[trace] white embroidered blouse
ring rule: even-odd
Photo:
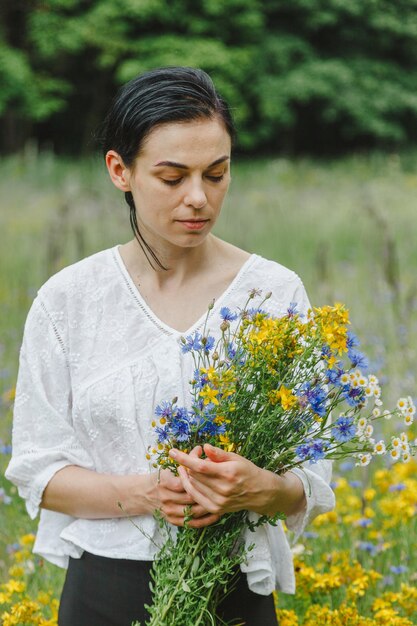
[[[181,352],[181,338],[203,328],[206,314],[185,333],[180,333],[158,319],[146,304],[133,282],[116,246],[95,254],[60,271],[41,287],[28,315],[21,352],[14,413],[12,457],[5,476],[16,484],[31,517],[37,516],[43,491],[54,474],[66,465],[76,465],[102,473],[125,474],[152,471],[145,456],[148,446],[154,444],[155,436],[151,425],[156,405],[177,395],[180,406],[188,403],[188,381],[192,378],[193,364],[191,356]],[[84,550],[107,557],[146,560],[153,559],[156,549],[152,541],[160,540],[157,525],[152,516],[140,516],[134,520],[143,530],[142,534],[127,518],[107,519],[80,519],[42,509],[34,551],[59,566],[66,568],[69,556],[79,558]],[[219,309],[226,305],[233,310],[244,306],[249,290],[256,287],[273,293],[265,308],[275,315],[283,315],[291,302],[297,302],[300,311],[306,311],[309,305],[303,285],[295,273],[274,262],[253,254],[248,259],[228,288],[216,302],[208,323],[212,335],[219,333]],[[268,595],[275,588],[293,594],[295,586],[291,552],[283,528],[266,526],[248,535],[247,542],[256,544],[247,563],[242,565],[252,591]],[[329,461],[323,461],[307,465],[304,471],[294,470],[303,482],[307,500],[307,510],[288,518],[287,525],[298,534],[313,517],[334,507],[334,495],[329,485],[331,470]]]

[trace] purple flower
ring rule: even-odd
[[[287,310],[287,313],[288,317],[292,317],[296,315],[298,313],[297,309],[298,303],[296,302],[291,302]]]
[[[363,484],[361,481],[357,480],[353,480],[349,482],[349,485],[353,488],[360,488],[364,485]]]
[[[335,423],[335,424],[331,430],[333,436],[336,441],[341,442],[346,442],[350,440],[355,436],[356,432],[356,428],[353,422],[353,419],[348,417],[340,417]]]

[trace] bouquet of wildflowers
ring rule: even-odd
[[[176,398],[157,407],[155,425],[156,445],[148,453],[155,467],[166,468],[177,474],[178,464],[168,455],[172,447],[187,452],[196,446],[208,443],[243,456],[262,468],[281,474],[309,462],[314,463],[321,459],[355,458],[357,465],[367,466],[374,456],[389,455],[393,461],[407,461],[417,448],[417,441],[410,442],[405,431],[387,441],[374,439],[374,421],[396,417],[408,427],[413,421],[416,410],[411,397],[400,398],[392,411],[382,409],[381,390],[376,376],[362,373],[367,367],[366,358],[358,349],[359,341],[349,329],[348,311],[340,304],[310,310],[305,317],[298,313],[294,303],[283,317],[273,317],[262,310],[266,297],[257,308],[248,308],[252,300],[261,294],[253,289],[243,310],[231,311],[225,307],[221,309],[220,337],[217,341],[205,330],[183,339],[183,352],[192,354],[195,364],[194,376],[190,383],[190,408],[178,406]],[[174,538],[167,523],[160,517],[159,522],[166,532],[166,541],[153,565],[151,587],[153,598],[148,626],[206,626],[223,623],[216,611],[220,599],[229,589],[238,566],[245,560],[242,530],[266,523],[276,524],[281,515],[270,518],[262,515],[256,525],[250,521],[248,511],[226,514],[216,523],[203,529],[179,528]]]

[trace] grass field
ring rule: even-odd
[[[371,360],[371,370],[380,377],[388,405],[403,394],[417,395],[417,154],[393,155],[374,154],[329,162],[274,160],[240,161],[233,166],[232,186],[216,231],[218,235],[246,249],[278,261],[299,273],[315,306],[342,300],[350,310],[353,326]],[[334,486],[339,497],[336,512],[318,519],[296,545],[298,592],[294,598],[278,595],[281,626],[388,624],[394,626],[417,624],[417,599],[414,588],[417,578],[416,536],[417,496],[416,464],[390,467],[382,462],[377,468],[349,470],[337,467]],[[12,408],[19,346],[25,317],[38,287],[59,268],[96,251],[130,239],[127,208],[118,192],[112,188],[100,160],[66,162],[47,155],[40,157],[29,150],[23,155],[5,160],[0,166],[0,444],[2,476],[10,454]],[[0,477],[0,581],[6,585],[0,592],[0,613],[4,624],[55,624],[56,599],[62,580],[62,572],[34,558],[29,549],[37,523],[31,523],[13,487]],[[22,598],[37,599],[37,607]]]

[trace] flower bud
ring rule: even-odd
[[[220,326],[221,331],[224,332],[231,326],[227,320],[224,320]]]

